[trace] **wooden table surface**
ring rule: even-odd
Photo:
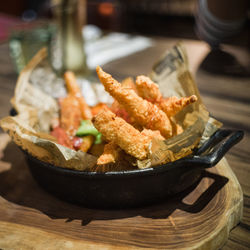
[[[222,249],[250,249],[250,153],[250,76],[229,76],[209,73],[200,67],[201,63],[210,51],[209,47],[203,42],[188,40],[182,41],[186,47],[189,57],[191,71],[194,75],[203,100],[211,115],[223,123],[224,127],[244,130],[245,134],[244,139],[227,153],[226,157],[232,169],[240,182],[244,195],[244,202],[243,217],[239,225],[232,230],[228,240]],[[155,42],[153,47],[146,50],[112,62],[104,66],[104,70],[111,73],[119,79],[129,76],[133,76],[149,73],[153,64],[162,54],[167,49],[174,45],[178,41],[175,39],[155,38]],[[7,116],[11,106],[9,101],[12,96],[17,76],[9,56],[9,52],[7,44],[1,44],[0,50],[0,118]],[[228,45],[223,48],[234,55],[242,65],[250,66],[250,61],[249,51],[243,48]],[[0,164],[4,164],[0,159]],[[16,150],[14,146],[12,150]]]

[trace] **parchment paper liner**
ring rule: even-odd
[[[41,49],[24,69],[19,76],[15,90],[15,94],[11,101],[18,114],[17,116],[3,118],[0,122],[1,127],[10,135],[17,145],[28,152],[33,156],[43,161],[65,168],[80,170],[97,170],[96,165],[96,157],[81,151],[75,151],[58,144],[53,137],[49,135],[50,126],[54,119],[58,118],[59,112],[59,108],[55,97],[64,96],[66,93],[63,80],[57,77],[51,69],[48,62],[46,49]],[[188,62],[185,50],[181,44],[177,44],[171,50],[166,52],[162,57],[155,65],[150,75],[153,81],[157,82],[164,97],[175,95],[179,97],[195,94],[198,98],[197,102],[187,107],[173,118],[185,128],[183,133],[164,141],[153,140],[150,146],[150,153],[149,158],[143,161],[134,161],[133,164],[140,168],[144,168],[154,166],[179,159],[192,153],[193,148],[198,146],[215,132],[222,124],[210,117],[208,112],[203,104],[197,87],[188,69]],[[130,165],[125,161],[118,164],[101,168],[102,171],[115,171],[131,169],[132,161]],[[99,84],[93,83],[91,86],[95,93],[95,98],[101,100],[107,94],[101,89]],[[83,93],[86,99],[89,96]],[[109,97],[105,99],[110,103]],[[39,78],[37,76],[38,72],[40,72]]]

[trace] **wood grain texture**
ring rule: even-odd
[[[0,229],[0,241],[1,249],[10,250],[18,250],[22,249],[26,250],[33,249],[40,250],[69,249],[78,250],[87,249],[85,250],[94,249],[109,249],[108,245],[85,241],[77,240],[73,239],[69,237],[59,236],[61,235],[46,232],[46,231],[31,227],[7,222],[1,222]],[[111,249],[126,249],[126,247],[117,246],[113,245]]]
[[[76,249],[81,247],[100,246],[112,249],[119,247],[135,248],[144,247],[170,249],[185,249],[189,247],[195,249],[216,249],[224,244],[227,239],[229,232],[239,221],[241,216],[243,203],[242,192],[237,180],[224,158],[216,168],[203,172],[202,178],[196,185],[186,192],[167,200],[165,203],[143,208],[124,210],[94,210],[72,205],[56,199],[43,191],[33,180],[26,165],[23,155],[12,142],[6,149],[3,161],[11,162],[11,169],[0,173],[0,180],[1,184],[0,191],[0,248],[6,247],[10,249],[16,245],[22,244],[23,248],[35,246],[41,247],[46,246],[56,249]],[[35,238],[29,236],[33,229]],[[52,244],[51,239],[55,240]],[[15,153],[15,159],[12,158]]]
[[[213,232],[222,224],[217,223],[216,216],[220,216],[223,212],[214,213],[213,206],[227,204],[224,196],[232,178],[228,178],[223,174],[218,176],[217,168],[211,169],[214,173],[204,177],[199,185],[182,196],[176,198],[169,203],[148,207],[140,210],[118,211],[103,211],[86,209],[59,201],[42,190],[33,180],[28,170],[21,152],[12,143],[7,146],[1,163],[0,178],[0,248],[7,249],[21,249],[17,247],[22,245],[24,249],[38,248],[38,240],[42,250],[45,243],[50,247],[52,240],[60,248],[74,245],[75,249],[98,249],[101,243],[104,249],[110,246],[114,249],[124,246],[134,248],[150,246],[154,248],[166,248],[166,244],[172,249],[183,239],[180,233],[180,218],[184,218],[188,215],[184,229],[193,231],[188,236],[197,241],[197,227],[202,226],[194,221],[201,213],[209,212],[208,220],[201,224],[205,231]],[[249,95],[250,77],[232,77],[207,73],[198,66],[209,51],[207,45],[201,42],[188,40],[185,43],[189,56],[191,69],[194,74],[203,99],[210,112],[227,127],[242,129],[245,131],[245,137],[241,142],[231,149],[227,156],[230,165],[238,179],[242,188],[244,196],[243,216],[239,225],[230,232],[228,240],[222,249],[250,249],[249,229],[250,225],[250,198],[250,176],[249,172],[250,160],[250,100]],[[104,69],[120,79],[129,76],[133,76],[149,72],[154,62],[165,50],[175,44],[177,40],[157,38],[153,47],[149,49],[107,64]],[[10,107],[9,101],[12,96],[16,80],[16,76],[8,54],[8,45],[3,43],[0,47],[0,119],[8,114]],[[235,54],[241,62],[250,65],[249,53],[242,48],[231,46],[224,47]],[[190,206],[184,205],[180,201],[191,204],[198,198],[199,194],[203,194],[199,200],[204,202],[192,208],[197,212],[190,211]],[[229,230],[221,230],[225,239]],[[169,229],[173,230],[172,235],[165,232]],[[219,239],[214,244],[223,243]],[[190,247],[187,241],[185,246]],[[29,236],[33,233],[34,237]],[[208,187],[212,185],[212,189]]]

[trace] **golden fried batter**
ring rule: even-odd
[[[174,96],[172,97],[167,98],[163,98],[161,93],[157,85],[149,78],[145,76],[138,76],[136,80],[136,85],[138,93],[142,98],[146,99],[155,104],[168,115],[168,117],[174,116],[176,114],[188,105],[197,101],[197,97],[194,95],[188,97],[184,97],[180,98]]]
[[[99,103],[96,105],[92,107],[91,108],[92,115],[95,116],[98,112],[104,108],[108,108],[109,107],[105,104],[100,102],[101,103]]]
[[[107,109],[103,109],[92,119],[94,125],[102,134],[108,141],[113,143],[117,145],[127,153],[137,158],[138,159],[142,160],[147,158],[148,152],[149,141],[148,137],[143,135],[136,129],[131,125],[121,118],[116,116],[113,112]]]
[[[137,95],[135,91],[129,88],[122,88],[121,84],[111,77],[113,76],[106,73],[98,66],[96,70],[100,80],[104,86],[106,91],[110,93],[126,110],[129,114],[131,116],[135,119],[136,122],[147,128],[154,130],[159,130],[162,135],[166,138],[172,137],[172,127],[169,119],[166,114],[155,105],[143,99]]]
[[[133,79],[134,78],[128,77],[126,78],[121,82],[122,88],[128,88],[133,89],[136,93],[137,91],[136,86]]]
[[[153,103],[158,102],[162,99],[162,95],[158,87],[158,85],[153,82],[150,78],[143,75],[139,76],[137,76],[136,81],[136,88],[139,96]]]
[[[123,106],[118,103],[118,101],[114,100],[114,101],[111,106],[110,109],[110,110],[118,116],[122,118],[127,122],[131,124],[133,124],[134,120],[132,116],[131,118],[128,113]]]
[[[129,116],[129,115],[125,108],[116,100],[115,99],[111,106],[111,111],[115,113],[118,116],[122,118],[132,125],[136,126],[136,124],[134,118]],[[136,86],[133,79],[130,77],[128,77],[123,80],[121,84],[122,86],[122,88],[133,89],[137,93]]]
[[[81,118],[81,112],[79,108],[79,104],[77,100],[74,96],[70,95],[68,95],[68,96],[60,100],[60,106],[61,114],[60,116],[61,128],[64,129],[69,136],[74,136],[76,131],[78,128],[80,124]]]
[[[104,148],[104,152],[103,153],[97,160],[97,165],[103,165],[111,163],[115,163],[119,157],[121,149],[115,144],[111,142],[105,144]]]
[[[144,129],[141,131],[141,135],[147,136],[150,141],[154,138],[161,140],[162,140],[166,139],[161,135],[159,131],[157,130],[153,131],[155,130],[146,129]]]
[[[81,93],[80,89],[76,81],[76,80],[75,76],[73,72],[67,71],[66,73],[65,71],[64,77],[69,94],[75,96],[79,103],[79,106],[82,114],[82,118],[87,120],[88,119],[92,119],[92,114],[91,110],[87,104]]]
[[[197,99],[196,95],[191,95],[193,96],[179,98],[174,96],[164,99],[162,99],[159,103],[160,108],[169,116],[173,116],[175,115],[185,107],[188,105],[197,101]]]

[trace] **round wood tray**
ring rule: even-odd
[[[243,199],[241,188],[235,176],[224,157],[215,167],[203,172],[201,180],[188,190],[160,204],[148,207],[124,210],[95,210],[77,206],[58,200],[41,189],[32,178],[22,153],[14,144],[10,143],[4,152],[4,158],[0,165],[0,249],[90,249],[97,248],[114,249],[145,248],[143,247],[170,249],[218,249],[226,242],[229,232],[241,219]]]

